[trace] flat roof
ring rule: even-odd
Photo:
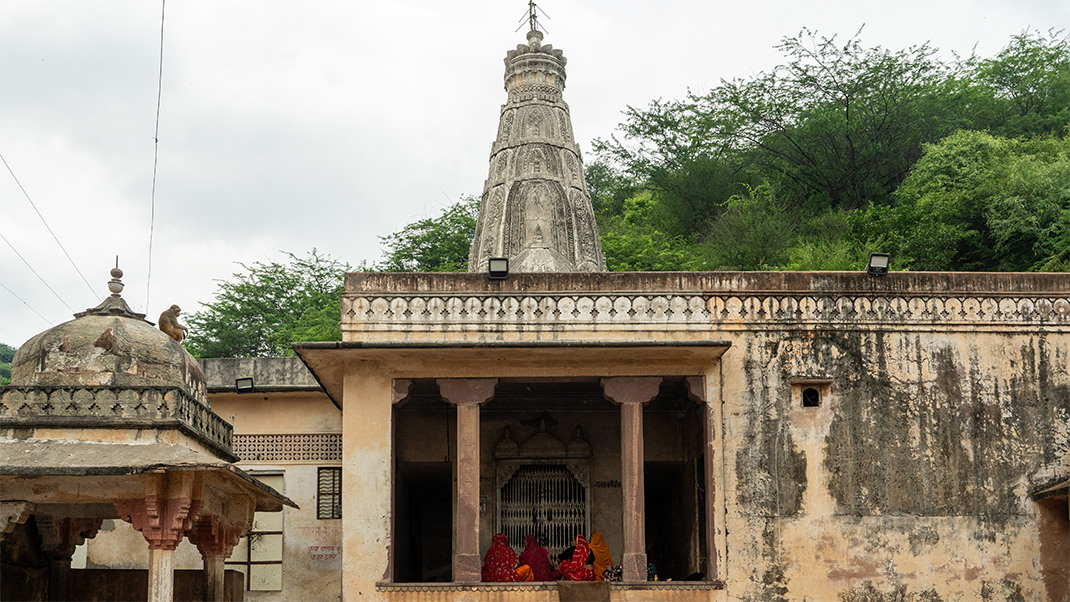
[[[731,346],[730,340],[709,339],[684,341],[650,340],[629,342],[573,341],[394,341],[378,342],[356,341],[295,343],[293,347],[338,408],[342,409],[342,386],[347,364],[352,361],[375,361],[383,363],[385,372],[392,378],[476,378],[564,376],[578,375],[633,376],[670,376],[699,374]]]

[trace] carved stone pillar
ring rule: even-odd
[[[645,506],[643,416],[643,406],[658,395],[662,378],[658,377],[614,377],[602,379],[601,384],[606,398],[621,406],[621,471],[624,548],[622,557],[623,580],[628,582],[645,581],[647,576],[647,560],[645,552]]]
[[[225,559],[229,556],[241,537],[251,527],[252,508],[248,511],[249,519],[242,524],[229,523],[216,516],[202,516],[198,518],[187,535],[191,542],[195,544],[202,556],[206,585],[204,595],[205,602],[223,602],[225,593],[224,580]]]
[[[149,577],[148,602],[172,602],[174,598],[174,548],[153,548],[150,543],[149,556]]]
[[[479,515],[480,469],[479,421],[480,406],[492,398],[498,379],[437,379],[442,398],[457,407],[457,483],[454,533],[453,581],[458,582],[479,582],[481,577],[481,560],[479,552]]]
[[[173,602],[173,555],[185,532],[190,529],[199,512],[201,502],[185,496],[162,498],[156,494],[148,494],[144,498],[128,500],[119,500],[114,502],[115,509],[122,520],[130,522],[134,529],[142,533],[149,546],[149,602]]]

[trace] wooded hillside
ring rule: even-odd
[[[707,93],[628,109],[616,135],[595,141],[596,156],[586,169],[610,270],[777,269],[861,269],[870,251],[889,252],[897,270],[1066,270],[1070,263],[1070,44],[1062,32],[1018,34],[997,56],[942,59],[927,45],[900,50],[866,47],[858,37],[842,41],[805,31],[780,43],[785,63],[751,78],[726,81]]]

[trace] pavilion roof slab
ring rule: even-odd
[[[347,366],[355,362],[375,362],[382,372],[393,378],[525,378],[615,376],[690,376],[704,374],[732,344],[728,340],[711,339],[694,341],[579,342],[575,341],[474,341],[458,342],[418,341],[366,342],[356,341],[296,343],[293,347],[337,407],[342,408],[342,391]]]
[[[34,439],[17,441],[0,441],[0,489],[6,498],[21,499],[15,492],[19,485],[57,477],[62,484],[57,490],[91,491],[85,486],[94,482],[114,483],[105,489],[101,501],[116,496],[125,485],[136,489],[140,481],[128,478],[124,485],[112,477],[126,477],[163,472],[201,472],[213,478],[219,489],[254,496],[257,511],[280,511],[283,506],[298,507],[293,501],[234,465],[180,445],[152,443],[139,444]],[[63,500],[27,500],[45,502],[55,502]]]

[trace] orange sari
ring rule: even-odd
[[[531,567],[527,564],[523,564],[516,569],[516,581],[521,582],[530,582],[534,581],[534,575]]]
[[[603,572],[613,564],[612,557],[608,545],[600,532],[595,531],[592,535],[589,545],[590,551],[593,557],[593,567],[596,580],[600,581],[604,580]]]

